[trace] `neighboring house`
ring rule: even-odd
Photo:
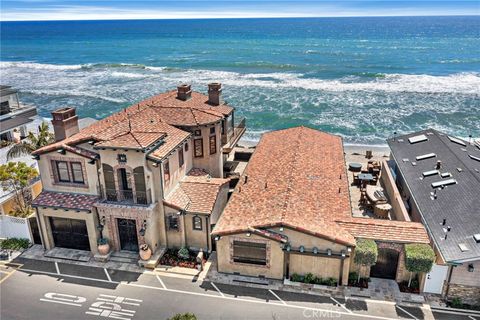
[[[349,272],[358,270],[352,259],[355,252],[356,238],[375,239],[379,252],[377,264],[369,270],[367,276],[380,276],[402,281],[410,277],[404,266],[404,243],[430,243],[426,232],[421,223],[352,217],[347,175],[341,137],[305,127],[298,127],[267,133],[263,135],[223,213],[212,234],[216,241],[218,271],[224,273],[279,279],[287,278],[295,273],[303,275],[310,273],[323,278],[335,277],[341,285],[347,285]]]
[[[91,251],[97,254],[97,241],[101,235],[108,238],[113,250],[139,251],[139,244],[147,243],[155,251],[160,247],[178,248],[184,246],[197,250],[212,251],[210,232],[227,201],[229,180],[223,178],[223,146],[234,146],[244,131],[233,127],[234,109],[220,101],[221,84],[210,84],[208,96],[192,91],[188,85],[179,86],[177,91],[172,91],[152,97],[97,122],[79,131],[75,109],[65,108],[52,113],[57,142],[38,150],[34,154],[38,159],[44,190],[34,202],[45,248],[61,247]]]
[[[480,147],[463,140],[432,129],[430,129],[387,140],[391,150],[391,160],[389,165],[405,204],[406,209],[413,221],[423,222],[430,236],[437,256],[437,261],[427,278],[424,290],[427,292],[442,293],[449,298],[460,297],[464,303],[480,304]]]
[[[4,85],[0,85],[0,137],[2,141],[15,141],[14,129],[19,129],[19,139],[25,138],[27,134],[26,125],[31,122],[33,117],[37,116],[37,109],[33,106],[20,104],[18,96],[18,91],[9,86]]]

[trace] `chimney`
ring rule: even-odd
[[[65,139],[79,132],[78,120],[78,116],[76,114],[76,109],[71,107],[67,107],[56,110],[51,113],[53,118],[52,122],[54,130],[55,140],[60,141]]]
[[[177,99],[184,101],[186,101],[190,99],[192,90],[191,89],[191,85],[186,84],[182,84],[177,87]]]
[[[221,98],[221,91],[222,93],[221,83],[212,83],[208,84],[208,94],[209,98],[208,99],[208,103],[211,105],[217,106],[221,104],[222,103]]]

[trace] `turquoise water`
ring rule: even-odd
[[[256,140],[263,131],[299,125],[305,125],[343,135],[348,144],[380,144],[395,131],[400,133],[431,127],[464,137],[469,135],[480,136],[480,16],[463,17],[329,18],[288,19],[156,20],[123,21],[1,22],[1,82],[20,88],[23,102],[37,104],[41,115],[48,117],[51,110],[65,105],[76,106],[80,115],[101,118],[153,94],[172,89],[181,82],[191,83],[195,90],[205,92],[208,81],[223,82],[225,100],[237,108],[237,113],[247,118],[249,131],[246,138]]]

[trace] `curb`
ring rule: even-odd
[[[447,313],[455,313],[470,314],[480,316],[480,311],[475,310],[463,309],[456,308],[444,307],[430,306],[431,310],[433,311],[437,310],[439,311],[443,311]]]

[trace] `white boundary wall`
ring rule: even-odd
[[[21,218],[4,215],[0,215],[0,238],[24,238],[29,239],[32,243],[32,239],[30,231],[29,222],[27,218]]]

